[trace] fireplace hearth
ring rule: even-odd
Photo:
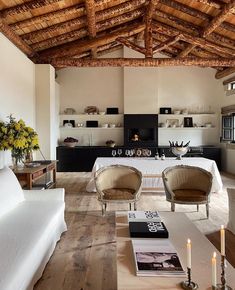
[[[158,145],[158,115],[156,114],[125,114],[124,117],[124,142],[125,146],[129,146],[135,148],[146,146],[155,147],[159,146]]]

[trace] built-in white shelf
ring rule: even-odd
[[[123,131],[123,127],[112,127],[114,128],[107,127],[109,128],[101,127],[69,127],[64,126],[60,127],[60,129],[65,130],[80,130],[78,131],[85,130],[100,130],[98,129],[105,130],[113,130],[122,129]]]
[[[160,127],[157,129],[162,130],[206,130],[217,129],[214,127],[174,127],[176,128],[170,127]]]

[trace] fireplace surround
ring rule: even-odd
[[[125,114],[124,117],[124,145],[127,146],[135,148],[144,147],[144,146],[157,147],[158,145],[158,115],[156,114]]]

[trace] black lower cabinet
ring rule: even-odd
[[[112,157],[112,150],[116,151],[120,148],[122,151],[121,157],[125,156],[125,150],[130,148],[121,146],[113,148],[107,147],[103,147],[95,146],[91,147],[87,146],[82,147],[74,147],[72,148],[64,146],[58,146],[56,150],[56,157],[58,161],[57,166],[57,172],[88,172],[92,171],[92,168],[97,157]],[[204,157],[210,159],[215,160],[220,171],[221,167],[221,149],[217,147],[205,147],[200,146],[196,147],[189,147],[192,149],[184,156],[191,157]],[[155,156],[156,152],[158,151],[160,157],[163,153],[167,157],[175,157],[168,146],[159,146],[158,148],[154,148],[148,147],[151,151],[151,157]]]

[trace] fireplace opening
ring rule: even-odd
[[[142,146],[157,147],[158,143],[158,118],[157,114],[125,114],[124,117],[124,142],[125,146],[138,147]]]
[[[152,128],[133,128],[128,130],[129,136],[129,142],[136,142],[141,141],[143,142],[154,141],[154,129]]]

